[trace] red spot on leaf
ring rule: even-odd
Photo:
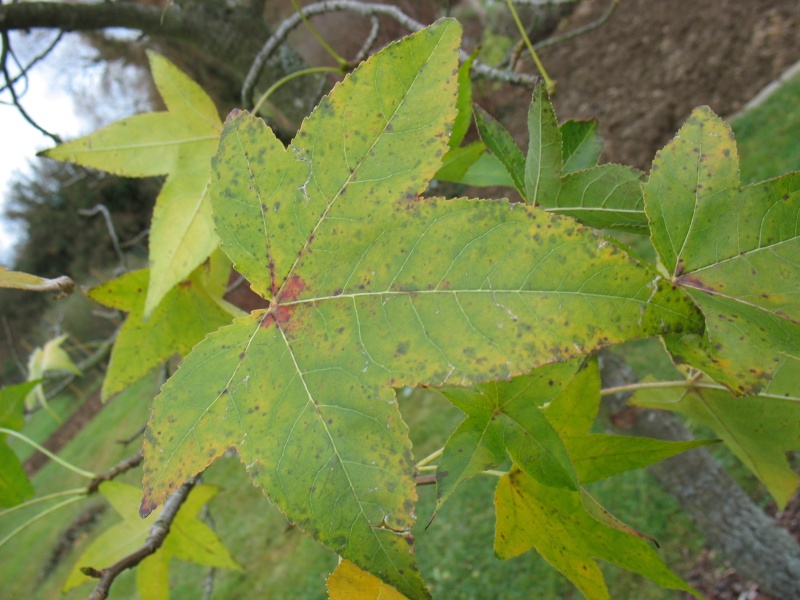
[[[293,314],[296,309],[296,305],[286,304],[295,301],[304,290],[306,286],[301,277],[294,275],[287,279],[283,285],[277,298],[273,313],[275,321],[278,324],[286,331],[291,331],[290,326]]]
[[[709,293],[713,294],[718,291],[708,286],[704,283],[695,277],[690,275],[685,275],[676,279],[675,283],[681,286],[691,287],[705,291]]]

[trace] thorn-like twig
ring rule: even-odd
[[[103,600],[107,598],[110,588],[117,576],[126,570],[136,566],[147,557],[153,554],[161,547],[180,508],[197,482],[197,478],[193,477],[186,482],[167,499],[162,512],[158,519],[151,528],[146,542],[138,549],[109,567],[99,570],[90,566],[80,569],[89,576],[100,579],[93,591],[89,596],[87,600]]]

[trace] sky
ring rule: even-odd
[[[66,140],[87,134],[104,124],[139,111],[143,109],[142,100],[120,92],[126,91],[117,86],[117,93],[110,99],[108,86],[103,86],[104,68],[94,60],[95,52],[83,44],[78,35],[65,35],[54,52],[29,70],[27,87],[20,82],[15,89],[21,94],[20,103],[29,115],[42,127]],[[53,140],[38,131],[23,118],[15,106],[8,104],[10,96],[7,91],[0,94],[0,194],[0,265],[9,265],[12,257],[12,248],[19,235],[11,223],[4,222],[1,215],[9,195],[10,184],[22,174],[30,173],[30,163],[39,159],[35,152],[55,146]],[[54,39],[54,32],[40,31],[31,34],[11,33],[11,46],[17,54],[22,64],[26,64]],[[98,109],[90,114],[75,101],[76,92],[96,98]],[[18,72],[14,64],[8,64],[13,74]],[[117,37],[130,37],[129,33],[121,33]]]

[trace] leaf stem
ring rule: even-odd
[[[297,0],[291,0],[294,8],[312,35],[313,35],[326,51],[339,65],[339,70],[346,70],[350,66],[348,62],[334,51],[328,43],[311,24],[297,3]]]
[[[95,474],[75,466],[59,457],[21,433],[10,429],[0,428],[0,433],[12,436],[17,438],[49,457],[52,460],[58,463],[77,474],[91,480],[95,478]]]
[[[87,494],[89,488],[75,488],[73,489],[67,490],[39,497],[30,500],[1,511],[0,512],[0,518],[14,512],[46,501],[65,496],[74,496],[72,495],[82,496]]]
[[[546,91],[551,95],[555,93],[557,82],[551,79],[547,73],[535,49],[528,36],[517,12],[511,0],[506,0],[507,5],[511,14],[520,33],[539,72],[544,80]]]
[[[415,465],[418,470],[424,467],[441,456],[445,448],[442,447],[422,459]]]
[[[80,495],[81,496],[75,496],[58,504],[57,504],[26,521],[16,528],[0,541],[0,548],[19,533],[39,520],[63,507],[81,500],[84,496]]]
[[[252,113],[257,114],[264,102],[278,89],[290,81],[298,77],[311,74],[325,72],[343,73],[345,71],[341,68],[331,67],[313,67],[296,71],[281,78],[268,88],[260,97],[253,108]]]

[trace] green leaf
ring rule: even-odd
[[[800,398],[777,399],[753,396],[745,397],[733,397],[728,391],[705,388],[662,388],[637,391],[629,402],[638,406],[668,410],[681,413],[715,432],[744,464],[750,469],[767,488],[782,511],[797,489],[800,478],[787,461],[786,452],[800,450]]]
[[[15,453],[7,444],[3,435],[0,439],[0,506],[5,507],[14,506],[33,496],[34,488],[28,479],[21,462]],[[0,391],[0,427],[18,431],[24,426],[24,404],[26,396],[41,382],[36,380],[15,385],[3,387]]]
[[[74,289],[74,283],[69,277],[63,276],[52,279],[44,278],[26,273],[14,271],[10,271],[5,267],[0,266],[0,288],[8,288],[39,292],[54,292],[60,297],[71,294]]]
[[[160,549],[145,559],[138,567],[148,576],[155,579],[143,581],[141,570],[137,577],[142,598],[167,598],[169,583],[167,579],[168,565],[172,557],[203,565],[240,571],[241,567],[234,561],[214,531],[199,519],[199,512],[216,494],[218,490],[215,486],[199,485],[192,490],[173,521],[169,533]],[[140,549],[148,539],[152,527],[159,515],[153,514],[144,519],[139,516],[137,509],[141,492],[139,488],[115,481],[106,481],[98,489],[123,520],[105,531],[90,544],[76,562],[61,590],[65,593],[82,584],[95,581],[80,570],[84,567],[91,567],[98,570],[105,568]]]
[[[638,437],[588,433],[593,424],[600,405],[600,375],[597,359],[591,359],[585,365],[544,408],[544,413],[564,443],[581,484],[586,484],[607,478],[626,471],[641,468],[699,446],[714,444],[717,440],[696,440],[685,442],[674,442]]]
[[[459,485],[483,471],[498,466],[509,456],[526,473],[543,484],[577,490],[578,480],[564,444],[542,410],[542,406],[552,401],[569,381],[581,364],[582,359],[540,367],[528,376],[518,377],[506,382],[491,382],[468,388],[445,386],[439,389],[444,396],[467,415],[447,441],[437,471],[437,511],[452,494]]]
[[[209,280],[206,265],[201,265],[189,279],[170,290],[148,319],[144,318],[145,299],[147,294],[149,275],[149,270],[136,271],[96,287],[89,292],[89,297],[98,302],[130,313],[120,331],[113,347],[110,361],[102,389],[102,397],[104,401],[147,375],[150,371],[175,354],[186,355],[207,333],[231,322],[231,316],[209,292],[203,283]]]
[[[539,84],[535,87],[528,115],[529,143],[524,172],[525,192],[523,196],[532,205],[552,206],[558,198],[562,171],[562,144],[556,115],[543,84]]]
[[[528,116],[529,136],[528,156],[524,160],[520,150],[508,132],[496,121],[479,108],[475,108],[476,121],[483,141],[507,170],[520,194],[532,205],[538,205],[550,212],[570,216],[591,227],[641,233],[647,232],[647,219],[644,211],[641,187],[642,173],[629,167],[611,164],[595,166],[602,148],[602,140],[596,133],[596,123],[592,121],[568,121],[559,128],[554,111],[542,84],[535,89]]]
[[[74,163],[129,177],[168,175],[157,200],[150,231],[150,280],[144,314],[148,317],[171,288],[189,277],[190,273],[206,259],[218,244],[207,194],[211,158],[215,151],[222,126],[214,104],[201,88],[162,56],[149,51],[148,55],[156,86],[168,110],[164,112],[143,114],[121,120],[87,136],[58,146],[41,154],[50,158]]]
[[[696,592],[663,564],[649,542],[600,523],[586,512],[578,492],[543,485],[521,471],[513,471],[501,478],[496,490],[495,501],[497,516],[495,552],[499,558],[505,559],[517,556],[533,548],[575,585],[588,600],[605,600],[610,598],[602,573],[596,561],[603,560],[644,576],[663,587],[683,590],[699,597]]]
[[[647,211],[651,224],[653,243],[673,282],[687,290],[706,317],[707,329],[705,337],[668,336],[666,345],[675,356],[701,368],[739,394],[749,394],[764,388],[782,367],[794,371],[800,364],[800,265],[795,258],[800,254],[800,173],[794,173],[740,189],[737,150],[731,129],[708,108],[697,108],[672,142],[657,154],[649,181],[644,187]]]
[[[409,550],[416,497],[409,440],[391,388],[409,384],[468,384],[522,374],[540,365],[584,354],[601,345],[672,330],[700,331],[701,323],[691,302],[615,247],[573,222],[527,206],[500,201],[419,199],[447,147],[447,129],[454,116],[455,77],[460,29],[455,21],[443,20],[372,57],[343,81],[307,119],[287,150],[261,121],[243,112],[228,118],[214,165],[212,198],[222,246],[256,291],[272,301],[270,306],[209,335],[190,354],[156,399],[145,439],[143,514],[148,512],[189,476],[201,471],[234,445],[254,480],[293,522],[330,548],[414,599],[428,596]]]
[[[501,163],[512,180],[514,186],[523,198],[526,197],[525,184],[525,157],[507,130],[496,120],[479,106],[475,105],[473,109],[477,127],[482,140],[492,153]]]
[[[329,600],[405,600],[406,598],[392,587],[386,584],[376,577],[362,570],[352,562],[342,559],[334,572],[327,579],[327,584]]]
[[[471,70],[472,65],[477,56],[480,49],[476,48],[472,53],[459,67],[457,79],[458,87],[458,92],[456,104],[457,113],[452,126],[450,139],[448,144],[451,150],[458,148],[461,144],[468,131],[472,121],[472,93]]]
[[[562,142],[562,156],[563,164],[562,171],[563,175],[590,168],[597,166],[605,142],[598,132],[598,123],[596,119],[589,120],[567,120],[560,127]]]

